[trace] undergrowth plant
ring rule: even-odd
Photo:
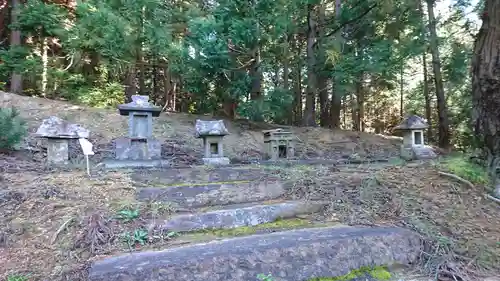
[[[118,211],[116,218],[121,220],[125,222],[129,222],[139,218],[140,213],[138,209],[125,209]]]
[[[128,246],[130,248],[135,245],[139,243],[142,247],[143,246],[148,242],[148,231],[144,229],[135,229],[133,233],[127,232],[123,233],[121,236],[123,240]]]
[[[29,275],[19,275],[15,274],[17,275],[10,275],[8,276],[6,281],[28,281],[29,279]]]
[[[471,161],[463,155],[458,155],[446,159],[440,163],[444,169],[454,174],[475,184],[485,185],[489,183],[489,179],[487,171],[484,167],[478,164]]]
[[[0,150],[10,150],[15,149],[27,134],[26,122],[20,115],[19,111],[16,108],[13,107],[9,108],[0,108]]]

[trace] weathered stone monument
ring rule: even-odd
[[[281,130],[283,129],[276,129],[274,130],[269,130],[263,131],[264,137],[265,154],[267,159],[274,161],[281,159],[293,159],[295,156],[295,146],[296,138],[292,132]]]
[[[161,112],[161,107],[155,106],[149,103],[149,96],[132,95],[132,102],[120,105],[118,107],[120,115],[124,116],[128,116],[128,124],[129,128],[128,137],[124,137],[118,138],[115,142],[115,158],[118,160],[159,160],[161,157],[161,143],[152,137],[153,123],[153,117],[158,117]]]
[[[223,120],[209,121],[200,120],[196,120],[195,129],[195,137],[203,139],[203,143],[204,153],[203,161],[205,165],[229,165],[230,163],[229,158],[224,157],[223,147],[223,143],[222,141],[224,136],[229,134],[229,133],[224,124]]]
[[[434,151],[432,147],[425,145],[424,136],[424,130],[428,128],[427,122],[422,118],[418,116],[414,115],[410,115],[405,118],[399,125],[394,128],[397,130],[402,131],[403,137],[403,143],[401,146],[401,157],[406,160],[410,160],[431,159],[436,157],[436,153]]]
[[[69,140],[74,139],[85,138],[85,139],[89,138],[90,134],[89,130],[86,129],[79,125],[70,123],[55,116],[52,116],[44,120],[35,133],[38,137],[47,138],[47,163],[56,165],[67,164],[69,156]]]

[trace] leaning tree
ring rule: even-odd
[[[485,0],[482,16],[482,26],[476,38],[472,63],[472,101],[473,105],[472,114],[472,118],[475,132],[478,137],[483,149],[488,155],[489,168],[494,184],[496,181],[496,168],[500,158],[500,0]],[[496,195],[500,197],[500,188],[497,188]]]

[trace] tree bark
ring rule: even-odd
[[[125,96],[126,102],[130,102],[131,100],[132,95],[135,95],[137,91],[136,78],[136,65],[137,64],[133,63],[128,70],[126,74],[125,83],[124,81],[125,87]]]
[[[427,4],[429,20],[430,43],[430,47],[432,56],[432,61],[435,84],[436,90],[437,104],[439,124],[439,146],[443,148],[449,148],[450,144],[450,136],[448,115],[448,111],[445,96],[444,89],[441,72],[441,64],[439,52],[439,49],[436,31],[436,21],[434,13],[434,6],[435,0],[427,0]]]
[[[307,53],[308,69],[306,101],[305,110],[302,124],[306,126],[316,126],[315,114],[317,85],[316,68],[316,56],[314,48],[314,44],[316,43],[316,25],[314,12],[316,7],[312,4],[307,4],[307,21],[308,25],[307,38]]]
[[[427,139],[430,140],[433,138],[432,130],[431,109],[431,100],[430,96],[428,80],[427,61],[427,56],[425,51],[422,56],[423,62],[423,74],[424,78],[423,83],[423,93],[425,101],[425,116],[427,120],[429,126],[427,130]]]
[[[500,1],[496,0],[486,0],[483,15],[483,22],[480,30],[476,38],[474,49],[474,54],[472,60],[472,119],[475,133],[488,156],[490,173],[493,184],[496,184],[496,169],[500,155],[500,65],[498,61],[500,57],[500,28]],[[496,192],[497,197],[500,197],[500,188],[497,187]]]
[[[325,70],[326,59],[325,44],[326,40],[325,35],[326,33],[324,29],[326,24],[325,19],[325,3],[320,3],[319,6],[318,33],[318,40],[316,44],[317,50],[317,59],[316,64],[317,72],[317,88],[319,100],[320,114],[320,127],[329,127],[331,122],[330,121],[329,107],[328,96],[328,76]]]
[[[330,128],[340,128],[340,118],[342,106],[342,96],[338,89],[338,79],[335,77],[333,77],[332,82],[332,95],[330,105]],[[340,53],[342,52],[343,39],[342,36],[342,29],[335,34],[336,47],[337,45],[336,51]],[[335,17],[339,20],[341,13],[341,0],[335,0]],[[345,125],[345,110],[344,112],[344,127]]]
[[[298,42],[298,36],[296,36],[295,44],[296,44],[297,57],[297,61],[295,74],[294,93],[294,99],[293,103],[294,113],[294,119],[293,121],[294,125],[299,125],[302,118],[302,81],[302,62],[301,57],[302,49],[301,42]]]
[[[13,93],[22,93],[23,89],[22,88],[22,75],[14,71],[11,75],[10,84],[10,91]],[[10,48],[15,48],[21,46],[21,30],[11,30],[10,43]],[[18,13],[21,7],[20,0],[12,0],[11,5],[12,3],[11,18],[11,24],[16,24],[18,21]]]

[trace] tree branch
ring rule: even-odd
[[[339,26],[324,36],[327,37],[328,37],[333,35],[342,29],[346,26],[357,21],[361,19],[366,15],[372,10],[379,5],[376,3],[371,6],[365,11],[358,16],[343,23]]]

